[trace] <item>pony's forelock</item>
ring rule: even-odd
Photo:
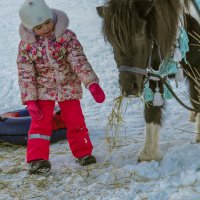
[[[149,34],[145,37],[152,35],[155,40],[159,43],[162,53],[165,57],[169,53],[174,42],[175,41],[181,10],[183,7],[183,0],[156,0],[152,1],[142,0],[108,0],[105,5],[106,9],[104,13],[103,30],[105,38],[114,46],[118,47],[125,53],[130,52],[134,50],[134,45],[139,34]],[[147,16],[141,14],[146,12],[146,10],[152,5],[148,2],[152,2],[153,4],[152,8],[148,12]],[[146,33],[144,29],[145,21],[147,25],[146,28]],[[186,3],[190,0],[184,0]],[[168,41],[165,40],[169,37]],[[147,5],[148,7],[143,6]]]
[[[109,0],[105,5],[106,10],[104,13],[104,18],[103,29],[105,38],[114,45],[121,49],[124,53],[125,52],[129,51],[131,47],[134,48],[134,44],[136,36],[138,35],[141,28],[137,27],[141,27],[142,21],[142,20],[135,11],[135,4],[133,0]]]

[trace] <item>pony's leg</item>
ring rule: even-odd
[[[138,157],[138,161],[143,161],[160,160],[161,158],[161,156],[159,146],[159,139],[160,129],[160,125],[152,123],[147,123],[146,126],[146,135],[145,142],[143,148],[140,152]]]
[[[196,134],[195,139],[197,143],[200,143],[200,113],[196,113],[196,119],[195,117],[196,124],[196,128],[195,132]],[[199,95],[197,91],[195,91],[195,89],[193,85],[192,86],[192,82],[190,82],[190,97],[191,99],[196,101],[197,102],[199,101],[198,96]],[[194,108],[199,109],[199,105],[198,105],[193,101],[191,101],[192,104]]]
[[[192,122],[196,122],[197,113],[192,111],[190,112],[189,121]]]
[[[200,143],[200,113],[197,113],[196,120],[196,142],[199,143]]]
[[[191,103],[192,104],[194,108],[199,109],[199,105],[194,102],[199,102],[199,92],[198,92],[200,88],[199,87],[193,80],[191,80],[190,76],[189,79],[189,84]],[[196,113],[196,134],[195,138],[197,143],[200,143],[200,113]]]
[[[150,105],[146,105],[145,107],[145,111],[146,129],[145,128],[146,135],[144,145],[141,151],[139,152],[138,161],[143,161],[160,160],[162,157],[160,152],[159,139],[161,125],[162,117],[162,108],[158,107],[155,107]]]

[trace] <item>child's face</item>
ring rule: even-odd
[[[48,20],[41,24],[33,28],[33,32],[34,31],[36,35],[45,37],[49,37],[53,31],[54,29],[54,24],[52,20],[50,19],[48,19]]]

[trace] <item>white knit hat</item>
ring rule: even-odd
[[[44,0],[26,0],[23,4],[19,10],[20,20],[21,18],[22,23],[26,28],[31,29],[43,23],[47,20],[49,19],[53,19],[53,14],[52,10],[48,7]]]

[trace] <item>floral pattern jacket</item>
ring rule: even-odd
[[[67,29],[68,19],[64,13],[60,11],[54,10],[57,16],[57,22],[55,26],[55,30],[50,38],[46,38],[35,36],[30,33],[21,25],[20,30],[21,41],[19,45],[19,50],[17,58],[18,72],[18,78],[21,94],[22,104],[29,100],[48,100],[61,101],[73,99],[78,99],[82,98],[82,91],[81,82],[85,85],[86,89],[92,82],[99,82],[98,78],[87,59],[83,51],[83,49],[75,34],[71,30]]]

